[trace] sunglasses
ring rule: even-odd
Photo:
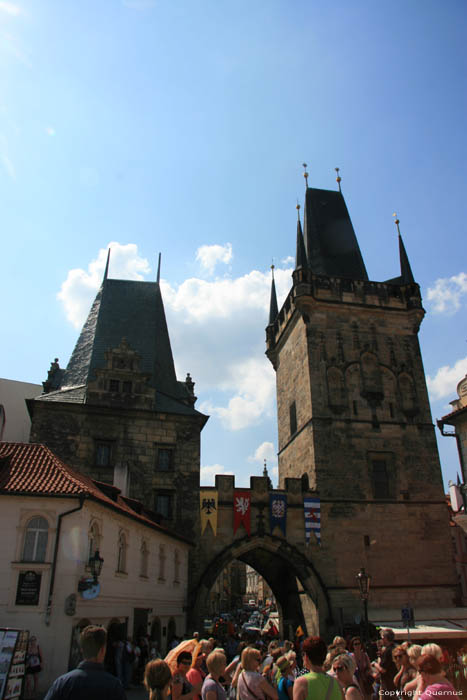
[[[345,670],[345,667],[343,666],[337,666],[336,668],[335,666],[333,670],[336,672],[339,672]]]

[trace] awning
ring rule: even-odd
[[[467,630],[464,626],[466,620],[430,620],[417,622],[415,626],[408,629],[402,626],[401,621],[385,621],[379,622],[371,621],[377,627],[392,629],[395,635],[395,640],[407,640],[410,633],[410,640],[419,639],[446,639],[467,638]]]

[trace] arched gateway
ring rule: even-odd
[[[268,477],[251,477],[249,490],[242,489],[242,493],[251,496],[251,530],[248,536],[242,524],[234,534],[234,512],[235,482],[233,476],[216,476],[216,485],[211,489],[218,494],[216,535],[208,524],[198,542],[192,558],[194,565],[191,572],[191,586],[188,603],[189,627],[196,628],[201,627],[202,619],[207,616],[209,593],[218,575],[232,560],[239,560],[249,565],[262,575],[271,588],[279,606],[285,634],[292,635],[299,623],[310,632],[327,629],[334,624],[330,598],[315,561],[319,556],[319,548],[316,538],[312,534],[309,544],[305,544],[305,534],[302,483],[302,479],[287,479],[286,489],[272,492],[285,495],[287,499],[287,528],[285,536],[277,525],[271,533],[269,518],[269,502],[270,494]],[[203,489],[206,494],[210,489]]]

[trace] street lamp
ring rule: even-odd
[[[360,596],[363,603],[364,608],[365,642],[368,642],[369,635],[368,612],[368,602],[370,586],[371,576],[365,572],[365,568],[361,568],[359,572],[356,576],[359,588]]]
[[[88,563],[95,583],[97,583],[99,576],[100,576],[104,560],[100,555],[98,550],[95,550],[94,555],[90,557],[90,558]]]

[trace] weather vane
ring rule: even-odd
[[[340,184],[342,179],[339,174],[340,170],[340,168],[336,167],[335,170],[337,174],[336,181],[338,184],[339,192],[341,192],[341,184]]]
[[[309,174],[307,171],[307,164],[305,163],[303,163],[304,173],[304,177],[306,182],[306,186],[308,189],[308,180]]]

